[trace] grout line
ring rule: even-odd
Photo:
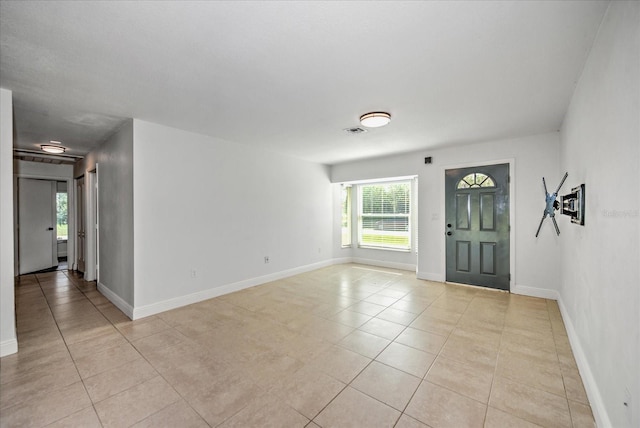
[[[69,349],[69,345],[66,340],[61,330],[57,319],[52,309],[50,302],[45,293],[39,278],[36,273],[35,278],[38,283],[39,287],[46,302],[57,329],[64,344],[66,348],[68,354],[73,364],[79,379],[88,398],[91,403],[91,406],[101,426],[105,426],[104,425],[95,407],[95,403],[91,398],[83,378],[80,373],[76,363],[76,361]],[[64,271],[61,271],[70,281],[78,291],[80,291],[75,284]],[[59,419],[60,420],[72,415],[66,415]],[[83,297],[86,298],[86,294],[85,296],[83,292]]]
[[[374,361],[387,367],[391,367],[404,373],[408,373],[397,368],[376,360],[384,352],[394,343],[396,343],[397,338],[410,328],[413,322],[433,308],[438,308],[438,310],[448,311],[459,315],[454,323],[452,323],[452,328],[446,335],[425,330],[417,329],[419,331],[440,336],[444,338],[443,342],[422,378],[418,377],[419,381],[415,389],[404,406],[394,424],[397,425],[420,387],[424,383],[438,361],[442,356],[443,351],[454,335],[456,331],[465,329],[471,327],[472,331],[475,327],[466,323],[462,326],[461,322],[467,314],[473,315],[471,311],[473,301],[484,296],[481,292],[476,292],[469,294],[464,294],[464,297],[467,301],[462,313],[458,314],[458,309],[452,311],[446,307],[433,305],[446,295],[448,290],[456,290],[451,286],[445,284],[443,288],[439,288],[439,294],[432,300],[426,296],[416,295],[416,297],[422,298],[430,300],[427,306],[418,313],[403,311],[415,315],[411,322],[407,325],[396,323],[392,321],[387,321],[404,327],[391,339],[361,330],[362,325],[358,327],[350,326],[337,322],[351,329],[350,333],[340,339],[336,342],[329,341],[321,337],[314,337],[321,342],[329,344],[331,346],[338,346],[343,347],[339,343],[354,332],[359,331],[379,337],[389,342],[373,357],[365,356],[370,361],[352,377],[337,394],[335,394],[331,400],[310,419],[286,403],[288,407],[306,418],[310,421],[307,425],[312,422],[335,401],[337,397],[345,391],[349,387],[353,388],[357,391],[397,411],[394,407],[353,387],[354,381],[366,370],[371,366]],[[281,302],[279,299],[283,297],[297,297],[304,301],[309,300],[313,300],[313,296],[321,291],[326,291],[327,300],[344,298],[351,299],[350,297],[340,294],[340,288],[337,274],[333,279],[329,282],[330,286],[328,290],[321,289],[322,278],[313,277],[309,282],[305,280],[299,284],[297,283],[288,283],[284,286],[273,288],[276,292],[276,297],[279,297],[272,303],[279,304],[284,304],[288,307],[294,308],[296,302],[289,304],[285,301]],[[209,423],[194,409],[186,398],[177,391],[174,387],[136,347],[130,339],[120,331],[116,324],[107,317],[86,294],[93,291],[93,289],[87,289],[81,286],[83,280],[71,275],[67,272],[61,271],[69,280],[72,285],[90,302],[94,309],[100,313],[114,328],[133,348],[141,358],[145,360],[153,369],[157,375],[162,378],[185,403],[209,425]],[[446,387],[441,387],[469,399],[473,400],[484,405],[485,409],[483,421],[486,423],[488,414],[489,403],[494,392],[497,376],[499,359],[503,351],[503,343],[505,343],[505,329],[507,326],[506,321],[509,308],[508,304],[504,311],[500,310],[502,315],[501,320],[501,324],[500,335],[497,346],[497,350],[491,383],[489,390],[489,394],[486,404]],[[298,335],[304,336],[304,329],[298,330],[289,328],[286,319],[280,320],[272,319],[272,315],[262,313],[259,308],[250,309],[244,306],[236,300],[222,298],[221,301],[234,307],[243,309],[253,314],[265,316],[273,322],[277,328],[283,328],[289,330]],[[40,292],[40,296],[44,298],[50,313],[66,348],[69,355],[82,382],[86,392],[90,399],[84,380],[80,375],[79,371],[74,359],[69,350],[69,346],[61,330],[56,317],[53,312],[51,304],[43,288],[39,278],[34,275],[36,281]],[[374,293],[359,299],[352,299],[353,303],[345,307],[340,307],[340,311],[344,311],[361,302],[372,303],[365,300],[374,295],[382,295],[378,293],[391,288],[396,283],[403,280],[403,274],[397,280],[384,282],[384,286]],[[419,283],[415,286],[411,285],[411,291],[406,292],[402,297],[398,298],[387,296],[391,299],[395,299],[393,303],[389,305],[380,305],[385,308],[373,316],[363,313],[369,318],[368,322],[374,318],[382,320],[382,318],[377,318],[379,314],[390,308],[402,299],[406,298],[419,289]],[[330,321],[336,314],[324,316],[313,314],[312,308],[307,308],[303,305],[297,305],[301,307],[300,313],[304,313],[307,309],[309,314],[323,321]],[[558,353],[558,338],[553,330],[553,323],[551,323],[552,330],[551,333],[553,340],[555,354],[555,360],[560,368],[560,361]],[[303,368],[311,361],[315,361],[321,353],[310,360],[300,360],[302,366],[289,373],[284,373],[284,377],[293,375]],[[224,420],[221,424],[234,417],[248,407],[253,402],[250,401]],[[352,284],[356,284],[360,282],[366,283],[366,274],[354,280],[348,279]],[[546,308],[546,320],[551,322],[551,313],[547,302]],[[297,287],[307,285],[306,282],[310,283],[304,293],[298,292]],[[165,410],[167,406],[147,416],[143,420]],[[174,326],[169,326],[169,328],[161,331],[177,331]],[[268,393],[269,390],[254,384],[261,391]],[[330,304],[322,301],[318,301],[315,307],[321,305]],[[458,363],[469,366],[467,362],[452,360]],[[426,352],[421,349],[410,347],[412,346],[401,344],[422,352]],[[569,408],[570,421],[573,421],[573,417]],[[251,298],[245,303],[251,307]],[[566,385],[564,391],[564,398],[568,401],[566,394]],[[91,400],[94,411],[97,414],[93,400]],[[87,340],[92,340],[88,338],[75,343],[81,343]],[[343,348],[361,355],[360,353],[347,348]],[[529,385],[513,381],[509,381],[528,386]],[[168,405],[170,406],[180,401],[178,400]],[[564,376],[561,371],[563,383],[564,386]],[[157,332],[145,337],[148,337],[161,332]],[[284,355],[290,356],[286,351]],[[264,293],[263,297],[269,293]],[[416,419],[409,415],[406,416]],[[450,297],[456,297],[456,294]],[[54,283],[54,291],[56,286]],[[68,303],[76,303],[74,301]],[[270,301],[273,299],[266,299]],[[414,376],[410,373],[407,374]]]
[[[347,387],[351,387],[351,384],[375,361],[381,364],[385,364],[380,362],[375,359],[381,354],[393,343],[395,343],[395,339],[401,335],[410,325],[406,325],[403,330],[394,337],[394,339],[390,340],[390,343],[385,346],[376,356],[370,359],[369,363],[362,368],[351,380],[339,393],[335,395],[333,399],[329,401],[325,407],[316,415],[312,421],[314,421],[316,417],[334,401]],[[412,395],[407,402],[404,408],[400,412],[399,416],[394,423],[394,428],[405,413],[406,408],[415,394],[415,393],[422,383],[422,379],[421,379]],[[374,397],[371,396],[363,392],[356,388],[352,387],[352,388],[361,393],[397,411],[399,410],[396,409],[386,403],[383,402]],[[433,302],[432,302],[416,316],[412,322],[420,316],[430,307]],[[380,313],[389,308],[403,298],[399,298],[391,305],[387,305]],[[353,304],[367,301],[364,299],[362,299],[357,302]],[[344,348],[352,352],[362,355],[350,349]],[[404,297],[410,294],[412,292],[409,292],[402,297]],[[400,371],[398,368],[392,367],[393,368]],[[357,328],[353,331],[357,330],[362,331]],[[363,357],[369,358],[367,355]],[[405,374],[407,372],[401,371]],[[370,301],[366,303],[371,303]],[[374,319],[377,315],[373,317]],[[390,339],[382,338],[388,340]],[[415,347],[411,349],[416,349]],[[442,294],[441,292],[439,296]],[[381,336],[376,336],[379,337]],[[444,343],[443,346],[444,348]],[[433,361],[432,364],[433,366]],[[390,367],[392,366],[387,366]],[[425,375],[426,377],[426,372]]]
[[[162,378],[180,398],[180,399],[164,407],[149,415],[140,421],[136,422],[137,423],[142,421],[162,411],[181,400],[185,402],[202,420],[205,423],[210,427],[211,426],[206,420],[191,404],[180,392],[176,390],[173,384],[167,380],[165,376],[146,358],[127,336],[122,333],[115,324],[102,313],[92,301],[88,298],[84,292],[85,296],[92,304],[114,328],[131,346],[142,359],[153,369],[157,376]],[[120,393],[128,390],[145,382],[144,381],[138,384],[119,392]],[[169,330],[176,330],[172,325]],[[110,302],[109,302],[114,308],[118,308]],[[104,399],[112,397],[112,396]]]

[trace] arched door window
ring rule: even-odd
[[[482,188],[487,188],[496,187],[495,181],[488,175],[481,173],[470,173],[461,179],[457,184],[456,189]]]

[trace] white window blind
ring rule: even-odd
[[[396,181],[383,183],[363,184],[358,187],[359,198],[358,221],[358,244],[362,247],[382,248],[404,250],[411,250],[411,181]]]

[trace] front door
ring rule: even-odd
[[[483,286],[509,291],[510,273],[509,236],[510,232],[509,219],[509,164],[475,167],[446,170],[445,184],[446,222],[445,226],[446,240],[446,281]]]
[[[56,181],[20,178],[18,182],[18,216],[19,238],[19,274],[25,274],[57,266],[56,212],[55,208]]]

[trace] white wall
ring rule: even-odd
[[[134,276],[133,163],[133,121],[129,120],[120,129],[75,167],[75,177],[86,175],[98,165],[99,199],[98,204],[99,226],[99,289],[130,317],[134,306]]]
[[[636,2],[612,2],[608,10],[572,99],[562,130],[561,152],[562,168],[569,172],[568,186],[586,183],[586,209],[585,226],[570,225],[561,239],[563,269],[561,295],[565,318],[581,373],[599,426],[640,427],[640,333],[639,210],[640,92],[640,4]],[[632,394],[633,421],[629,420],[624,405],[626,388]]]
[[[559,133],[551,133],[535,136],[425,151],[343,164],[333,166],[331,178],[334,183],[366,179],[412,175],[418,175],[418,222],[419,232],[418,277],[441,281],[445,278],[444,201],[444,170],[451,167],[477,165],[499,161],[513,161],[512,178],[512,206],[515,210],[515,222],[512,226],[515,247],[511,249],[516,267],[512,272],[512,291],[545,297],[556,297],[559,286],[559,241],[551,224],[545,224],[538,239],[534,235],[544,209],[543,176],[555,187],[560,179],[559,160]],[[334,251],[334,257],[349,257],[349,250],[340,249],[338,239]],[[388,256],[388,252],[379,251],[377,256],[369,251],[368,256],[372,261],[376,258],[383,262]],[[429,165],[424,164],[424,156],[431,156],[434,162]],[[568,221],[558,220],[562,232],[568,225]],[[409,253],[407,260],[411,262]]]
[[[135,317],[147,315],[257,283],[301,269],[315,267],[329,263],[332,255],[332,187],[329,180],[327,167],[217,139],[134,119],[135,307]],[[270,256],[270,264],[264,264],[264,256]]]
[[[39,162],[33,162],[16,160],[18,161],[14,161],[15,175],[22,177],[41,178],[54,180],[59,179],[72,179],[73,175],[73,165],[57,164],[51,164]]]
[[[13,194],[13,120],[12,91],[0,88],[0,357],[17,352],[18,347],[15,322],[14,271],[14,240],[13,209],[14,205]]]

